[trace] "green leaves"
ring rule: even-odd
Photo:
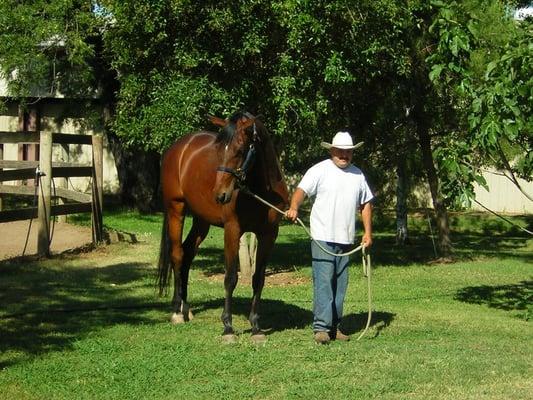
[[[95,38],[99,31],[99,20],[94,17],[90,1],[57,0],[53,1],[22,2],[6,0],[0,3],[0,66],[3,77],[8,79],[8,85],[12,96],[46,96],[57,92],[74,97],[83,97],[92,96],[97,86],[93,70],[93,61],[96,55]]]
[[[460,52],[463,51],[468,52],[470,48],[468,35],[464,34],[461,30],[454,31],[454,33],[449,44],[450,50],[455,57],[459,56]]]
[[[532,170],[530,158],[533,134],[531,130],[533,62],[531,49],[532,37],[531,21],[517,24],[508,17],[498,2],[480,2],[476,0],[470,0],[465,2],[433,3],[440,12],[430,28],[437,40],[435,51],[426,59],[430,67],[429,77],[444,98],[448,95],[454,111],[453,124],[457,129],[453,135],[467,146],[459,151],[458,142],[453,140],[442,141],[438,156],[440,172],[445,194],[458,193],[453,182],[461,177],[463,192],[458,198],[467,198],[470,182],[482,182],[478,173],[463,171],[458,166],[462,160],[475,167],[485,165],[512,168],[514,174],[530,179],[525,173]],[[444,132],[445,137],[450,138],[450,133]],[[514,160],[510,164],[502,160]]]
[[[429,74],[429,79],[433,82],[437,82],[440,77],[442,72],[445,67],[445,65],[441,64],[435,64],[437,65],[433,65]]]
[[[138,82],[134,80],[124,82],[122,94],[132,93],[131,97],[124,96],[120,98],[115,126],[116,131],[123,139],[125,143],[148,150],[155,150],[161,152],[170,146],[177,138],[206,125],[205,114],[225,115],[229,112],[223,107],[230,104],[229,94],[214,86],[205,78],[192,79],[182,75],[177,74],[172,76],[155,75],[147,85],[152,88],[147,100],[143,100],[134,110],[126,106],[139,99]]]
[[[486,117],[483,121],[481,125],[481,134],[479,137],[481,140],[481,142],[485,147],[494,146],[497,142],[501,132],[500,123],[494,118],[494,114]]]
[[[59,89],[75,96],[97,87],[107,87],[106,98],[117,112],[110,125],[126,144],[159,151],[189,131],[207,127],[202,115],[208,112],[225,117],[240,107],[264,116],[284,153],[286,169],[301,171],[319,156],[319,143],[338,129],[346,129],[363,139],[377,170],[387,169],[415,139],[414,117],[405,114],[417,102],[427,115],[434,147],[442,152],[438,171],[450,196],[459,195],[450,177],[464,181],[465,189],[475,178],[461,163],[467,159],[477,165],[498,156],[496,147],[504,145],[504,151],[522,175],[531,170],[531,147],[533,87],[531,23],[524,21],[518,26],[507,18],[497,0],[431,1],[364,0],[356,2],[316,0],[206,0],[201,2],[169,0],[101,0],[99,12],[92,12],[94,2],[66,0],[23,2],[7,0],[0,3],[0,64],[5,77],[18,72],[10,84],[14,95],[27,95],[30,89],[47,81],[47,92]]]
[[[492,71],[497,67],[498,63],[498,61],[496,60],[490,61],[486,68],[485,79],[488,79]]]
[[[324,81],[328,83],[341,84],[352,82],[356,82],[356,77],[351,74],[349,70],[344,64],[346,61],[344,57],[342,52],[332,51],[329,60],[328,59],[324,71]]]

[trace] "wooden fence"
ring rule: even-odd
[[[13,143],[24,144],[39,143],[39,161],[18,161],[4,160],[0,156],[0,194],[38,196],[38,207],[9,210],[0,210],[0,223],[18,220],[38,218],[38,241],[37,246],[39,255],[49,255],[50,233],[50,217],[77,213],[92,212],[92,235],[94,243],[101,242],[103,233],[102,214],[103,152],[103,142],[101,136],[53,133],[45,131],[39,132],[0,132],[0,144]],[[92,163],[87,164],[64,162],[52,162],[52,148],[53,144],[65,144],[92,145]],[[92,177],[92,191],[91,195],[59,187],[52,192],[52,179],[67,177]],[[4,181],[17,181],[34,179],[37,186],[21,185],[4,185]],[[71,202],[52,205],[52,196]]]

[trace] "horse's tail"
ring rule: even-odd
[[[160,251],[158,263],[158,272],[157,283],[159,290],[159,295],[165,294],[167,290],[170,276],[171,272],[171,268],[172,264],[170,254],[171,244],[169,235],[168,230],[168,218],[166,210],[164,214],[160,246]]]

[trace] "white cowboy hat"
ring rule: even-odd
[[[354,145],[351,135],[347,132],[343,131],[338,131],[334,137],[331,144],[327,142],[321,142],[321,146],[325,148],[329,149],[333,147],[341,149],[354,149],[358,148],[363,145],[363,142],[360,142]]]

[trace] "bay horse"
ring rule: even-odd
[[[161,177],[164,218],[158,266],[158,284],[161,295],[169,284],[173,270],[174,286],[171,322],[175,324],[188,321],[192,316],[187,300],[187,290],[189,269],[201,243],[205,238],[211,225],[224,228],[225,300],[221,318],[223,325],[223,340],[232,343],[236,338],[232,323],[232,295],[237,283],[238,250],[241,234],[252,231],[257,237],[256,269],[252,278],[253,294],[249,319],[253,341],[264,341],[265,337],[259,326],[259,303],[264,284],[266,263],[278,234],[278,227],[281,215],[274,210],[264,205],[246,193],[246,188],[281,209],[286,209],[288,202],[288,192],[273,143],[264,125],[257,117],[245,112],[239,112],[226,119],[209,116],[211,123],[222,128],[218,134],[210,131],[200,131],[186,135],[173,144],[164,154],[161,166]],[[184,220],[187,210],[192,214],[193,222],[186,239],[182,241]]]

